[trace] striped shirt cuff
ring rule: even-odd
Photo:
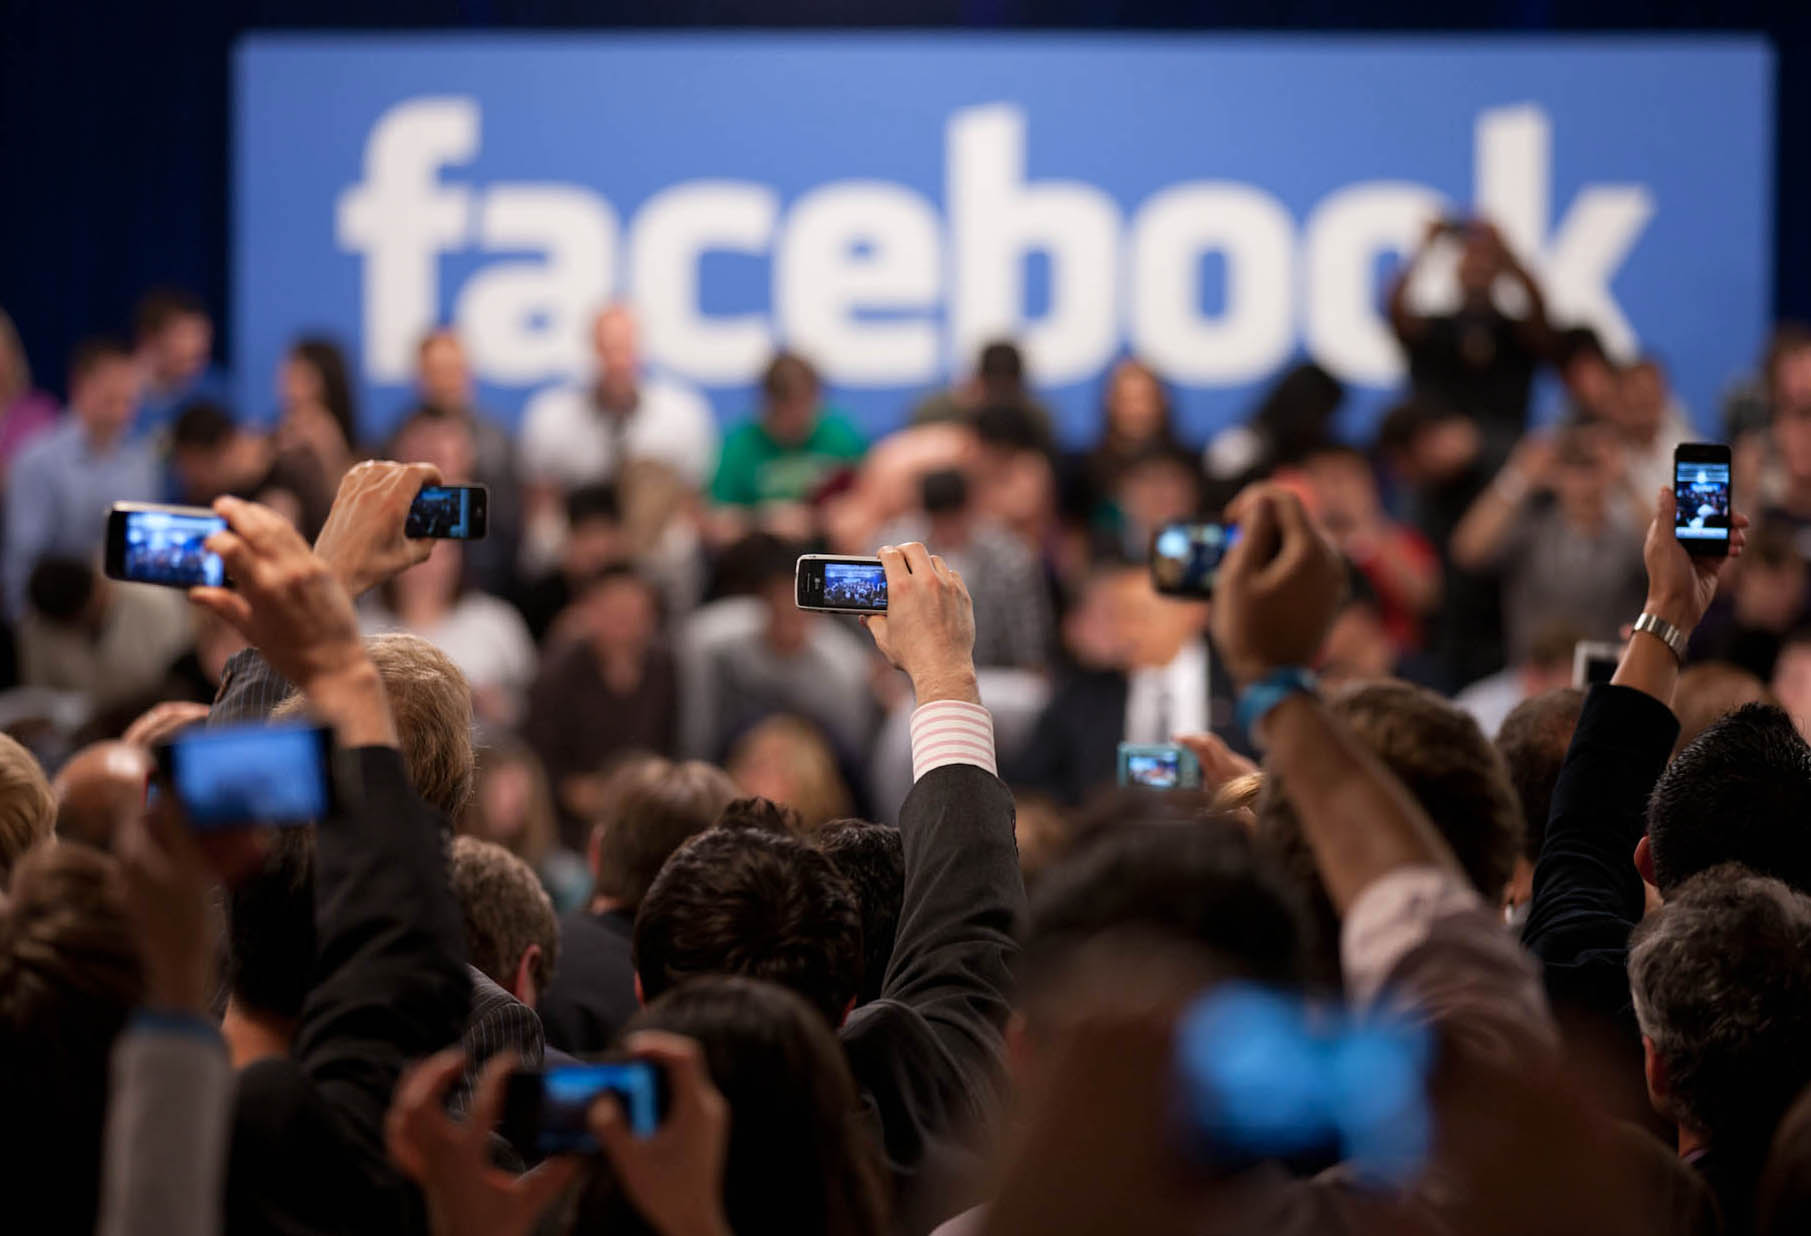
[[[935,769],[951,764],[972,764],[998,776],[992,715],[981,705],[953,700],[940,700],[921,705],[914,710],[910,723],[914,781]]]

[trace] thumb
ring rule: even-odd
[[[623,1155],[630,1151],[631,1134],[619,1102],[612,1095],[606,1094],[599,1097],[592,1105],[588,1114],[588,1126],[594,1138],[614,1162],[620,1162]]]
[[[1676,514],[1676,496],[1672,488],[1663,486],[1659,489],[1656,505],[1656,519],[1669,526],[1674,522]]]

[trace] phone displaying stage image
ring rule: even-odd
[[[1675,536],[1689,553],[1699,556],[1726,556],[1729,551],[1733,514],[1731,486],[1731,452],[1728,446],[1717,444],[1682,444],[1675,450]]]
[[[298,826],[318,821],[334,813],[336,799],[332,765],[332,731],[324,726],[288,723],[237,725],[186,731],[155,750],[161,782],[173,793],[188,824],[199,831],[256,826]]]
[[[1200,765],[1193,753],[1178,744],[1143,744],[1121,743],[1118,749],[1118,784],[1123,787],[1158,790],[1197,789],[1201,783]]]
[[[411,504],[405,524],[405,536],[412,539],[448,539],[471,540],[484,538],[487,532],[488,512],[488,489],[481,485],[423,486]]]
[[[205,548],[206,539],[226,528],[226,521],[209,509],[136,503],[116,503],[110,508],[105,551],[105,573],[112,578],[132,582],[183,588],[198,586],[221,587],[227,582],[221,558]]]
[[[863,614],[885,613],[887,609],[887,587],[885,570],[878,558],[863,558],[822,555],[805,555],[798,560],[795,573],[795,600],[798,608],[833,612]]]

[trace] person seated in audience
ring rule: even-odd
[[[867,448],[863,437],[841,411],[824,402],[819,377],[810,363],[795,353],[783,351],[774,356],[761,378],[762,405],[758,416],[732,429],[726,437],[708,497],[719,507],[720,539],[730,542],[773,507],[803,507],[835,474],[850,469]],[[792,516],[785,525],[795,529],[801,520]]]
[[[479,754],[475,795],[460,825],[462,833],[499,844],[533,869],[559,912],[566,913],[585,903],[591,891],[591,875],[581,855],[586,842],[582,833],[570,841],[562,836],[546,773],[534,751],[518,738],[503,737],[489,742]]]
[[[284,357],[277,378],[278,410],[274,439],[279,451],[311,462],[327,492],[334,492],[354,461],[354,451],[362,440],[349,367],[338,344],[322,336],[306,336],[296,340]]]
[[[1521,810],[1522,824],[1520,848],[1506,898],[1512,920],[1518,925],[1532,896],[1534,868],[1540,853],[1559,773],[1566,757],[1584,703],[1585,691],[1573,686],[1558,686],[1523,700],[1504,719],[1494,742],[1502,757]]]
[[[1041,551],[1055,532],[1057,511],[1056,475],[1050,451],[1031,414],[1017,404],[990,404],[979,409],[971,419],[972,464],[967,473],[975,483],[977,505],[982,517],[1012,533],[1035,551]],[[914,490],[907,507],[922,496]]]
[[[904,860],[902,836],[898,827],[859,819],[847,818],[827,821],[810,834],[809,842],[827,856],[855,893],[862,923],[863,977],[857,1000],[858,1007],[880,997],[896,938],[904,891]]]
[[[7,489],[4,528],[4,583],[7,614],[16,621],[24,609],[29,574],[42,558],[56,556],[86,559],[98,557],[104,542],[109,505],[116,501],[153,501],[162,495],[158,465],[150,446],[130,438],[141,395],[141,379],[129,353],[116,341],[97,337],[77,346],[69,366],[69,409],[58,426],[25,446],[15,459]]]
[[[1627,454],[1627,471],[1632,489],[1644,495],[1674,484],[1673,450],[1681,443],[1694,440],[1689,417],[1670,387],[1666,370],[1659,359],[1650,355],[1638,359],[1617,374],[1615,395],[1608,420],[1615,428]]]
[[[556,565],[518,589],[515,600],[537,645],[548,646],[569,636],[569,631],[559,624],[588,582],[607,568],[630,560],[631,546],[620,508],[618,489],[610,483],[580,486],[565,496],[566,534]]]
[[[183,505],[206,506],[217,496],[228,494],[264,503],[289,517],[307,539],[317,536],[333,497],[311,456],[279,452],[272,438],[240,426],[222,406],[204,400],[191,401],[171,426],[170,464],[178,489],[176,500]]]
[[[212,361],[214,324],[199,297],[178,288],[158,288],[145,293],[136,305],[132,318],[133,358],[143,385],[140,413],[133,432],[147,437],[170,425],[190,402],[200,399],[224,403],[230,396],[228,376]]]
[[[1762,681],[1739,667],[1714,661],[1688,664],[1681,672],[1675,692],[1674,709],[1680,723],[1680,732],[1673,749],[1675,756],[1719,719],[1749,704],[1759,704],[1782,707],[1781,702]]]
[[[1554,339],[1554,365],[1564,391],[1556,421],[1577,423],[1614,420],[1620,393],[1620,376],[1596,331],[1587,326],[1575,326],[1556,332]],[[1664,481],[1670,484],[1670,474]]]
[[[54,397],[35,387],[28,359],[11,318],[0,308],[0,490],[4,487],[13,459],[27,443],[52,429],[56,425],[58,409]]]
[[[496,1053],[508,1050],[520,1057],[523,1067],[538,1067],[545,1053],[544,1031],[534,1011],[558,963],[558,928],[553,905],[531,868],[502,847],[471,836],[455,836],[449,850],[449,879],[463,919],[468,964],[472,970],[474,1006],[464,1039],[468,1063],[461,1094],[476,1086],[481,1067]]]
[[[670,756],[678,748],[679,686],[673,654],[659,638],[659,605],[650,585],[626,565],[610,565],[583,584],[561,625],[570,633],[566,643],[548,650],[529,694],[523,736],[542,760],[566,829],[587,829],[603,806],[599,790],[599,774],[612,759],[632,750]]]
[[[587,853],[594,889],[587,905],[560,918],[560,959],[539,1007],[550,1045],[573,1054],[595,1053],[608,1047],[638,1006],[631,943],[637,912],[664,863],[685,841],[709,828],[736,796],[736,787],[721,770],[697,760],[678,764],[655,756],[629,757],[601,782]]]
[[[1748,549],[1740,563],[1732,565],[1727,585],[1721,589],[1692,639],[1690,650],[1692,660],[1720,660],[1736,666],[1765,681],[1771,681],[1783,641],[1811,617],[1811,572],[1787,524],[1768,522],[1750,530]]]
[[[1066,513],[1085,521],[1092,520],[1118,489],[1121,473],[1131,463],[1158,452],[1191,457],[1195,455],[1176,435],[1171,395],[1154,368],[1139,360],[1126,357],[1111,368],[1105,380],[1099,436],[1089,450],[1067,462]]]
[[[909,419],[911,425],[972,422],[984,407],[1014,406],[1028,415],[1038,449],[1049,450],[1055,439],[1055,419],[1048,407],[1037,398],[1027,383],[1025,359],[1019,346],[1008,338],[985,343],[979,351],[974,372],[968,380],[925,396],[912,409]]]
[[[30,752],[9,735],[0,734],[0,897],[3,897],[14,867],[30,849],[53,836],[57,820],[57,802],[42,768]]]
[[[123,701],[134,701],[163,681],[172,662],[195,645],[195,620],[179,592],[170,589],[117,582],[101,575],[85,560],[46,556],[32,570],[28,584],[29,607],[19,625],[20,678],[24,684],[85,693],[97,711]]]
[[[1452,554],[1457,565],[1474,571],[1496,566],[1504,572],[1503,611],[1511,662],[1528,657],[1537,631],[1544,625],[1565,621],[1593,640],[1614,640],[1643,595],[1641,533],[1614,499],[1623,458],[1600,429],[1565,429],[1553,440],[1527,438],[1453,533]]]
[[[1577,646],[1584,637],[1578,628],[1564,621],[1544,624],[1536,631],[1523,658],[1499,671],[1472,683],[1453,696],[1453,703],[1472,716],[1487,735],[1497,733],[1512,711],[1523,702],[1555,689],[1571,685],[1575,668]]]
[[[782,714],[766,718],[742,734],[730,748],[724,767],[743,793],[768,799],[793,809],[801,819],[801,831],[810,832],[832,819],[847,816],[854,806],[850,789],[838,767],[835,751],[818,728],[802,718]]]
[[[1811,1031],[1811,897],[1731,863],[1702,872],[1673,889],[1662,906],[1633,930],[1627,966],[1635,1015],[1641,1031],[1647,1087],[1655,1109],[1677,1125],[1678,1153],[1705,1178],[1717,1199],[1727,1234],[1755,1231],[1756,1193],[1774,1134],[1796,1095],[1811,1083],[1811,1064],[1802,1047]]]
[[[1307,360],[1281,372],[1262,395],[1247,421],[1226,427],[1211,439],[1202,457],[1203,469],[1211,484],[1213,505],[1222,505],[1247,484],[1280,468],[1294,465],[1313,452],[1337,441],[1336,418],[1345,393],[1344,385],[1322,365]]]

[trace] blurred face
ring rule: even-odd
[[[1784,648],[1777,659],[1771,687],[1782,708],[1790,715],[1802,735],[1811,730],[1811,646],[1796,644]]]
[[[521,763],[502,763],[492,769],[480,784],[482,810],[478,815],[485,823],[485,838],[512,849],[525,835],[533,794],[533,779],[529,769]]]
[[[305,404],[325,404],[325,390],[318,371],[309,363],[298,355],[292,354],[285,358],[279,368],[277,382],[277,393],[280,406],[286,410]]]
[[[1773,378],[1777,404],[1781,408],[1811,406],[1811,348],[1797,348],[1782,355],[1776,363]]]
[[[1594,518],[1602,510],[1605,496],[1604,470],[1595,462],[1561,460],[1554,469],[1555,491],[1563,508],[1576,518]]]
[[[807,382],[797,382],[767,401],[765,423],[770,435],[782,444],[796,444],[808,438],[817,418],[819,392],[815,385]]]
[[[1501,270],[1501,263],[1494,246],[1485,234],[1474,231],[1468,234],[1458,263],[1457,276],[1462,293],[1469,299],[1475,300],[1487,297]]]
[[[436,543],[428,559],[397,576],[397,586],[408,595],[416,597],[433,597],[443,602],[450,602],[457,596],[463,563],[461,546],[455,541],[441,541]]]
[[[1109,392],[1107,411],[1110,432],[1128,441],[1146,441],[1156,436],[1161,430],[1163,417],[1163,397],[1158,382],[1143,366],[1128,362],[1120,365],[1114,372]]]
[[[444,411],[457,411],[468,407],[471,401],[471,379],[463,348],[456,337],[447,332],[433,336],[420,353],[418,381],[421,396],[426,403]]]
[[[1664,376],[1658,367],[1650,363],[1642,363],[1630,367],[1620,377],[1618,384],[1619,421],[1626,432],[1638,439],[1645,440],[1658,430],[1665,411],[1667,392]]]
[[[1395,649],[1375,609],[1368,605],[1351,604],[1340,612],[1327,636],[1322,652],[1321,678],[1331,683],[1369,681],[1392,676],[1395,666]]]
[[[1419,477],[1432,482],[1441,482],[1458,476],[1471,466],[1478,456],[1482,443],[1481,435],[1474,421],[1460,417],[1449,417],[1437,421],[1423,429],[1415,436],[1411,449],[1412,465]]]
[[[619,524],[603,518],[588,518],[570,528],[564,552],[565,569],[571,576],[587,575],[627,556],[627,537]]]
[[[1811,401],[1799,404],[1783,405],[1776,411],[1773,423],[1773,436],[1788,477],[1795,483],[1811,485]]]
[[[77,384],[72,392],[73,409],[91,436],[101,440],[110,440],[119,436],[130,426],[141,396],[139,371],[128,359],[108,358],[95,365]]]
[[[1125,474],[1120,484],[1118,498],[1123,510],[1135,525],[1153,530],[1163,523],[1189,518],[1195,511],[1200,499],[1199,482],[1192,469],[1183,460],[1150,460]]]
[[[166,326],[158,338],[156,348],[156,366],[159,378],[166,382],[182,382],[201,372],[208,364],[212,342],[212,326],[205,316],[185,314],[177,317]]]
[[[594,589],[586,601],[587,614],[595,646],[608,652],[638,655],[651,643],[655,630],[656,612],[653,598],[644,584],[633,579],[615,579]]]
[[[793,580],[789,576],[772,580],[762,591],[767,608],[766,641],[773,650],[783,655],[793,655],[803,650],[809,637],[813,615],[797,607]]]
[[[1607,414],[1617,397],[1615,374],[1606,361],[1593,353],[1584,352],[1570,360],[1564,369],[1563,380],[1573,401],[1586,411],[1602,415]]]
[[[395,447],[398,458],[404,462],[426,462],[437,466],[446,484],[468,483],[475,464],[475,449],[470,432],[459,421],[418,418],[407,425],[398,436]]]
[[[611,308],[598,315],[593,328],[593,347],[600,382],[607,386],[633,390],[637,383],[639,367],[637,332],[635,321],[625,309]]]
[[[1315,508],[1327,530],[1337,537],[1376,520],[1380,515],[1380,501],[1370,467],[1363,459],[1342,455],[1323,455],[1311,459],[1307,467],[1308,480],[1315,499]]]

